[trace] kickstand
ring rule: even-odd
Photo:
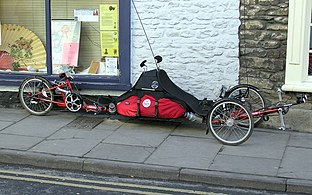
[[[279,130],[283,130],[284,131],[286,130],[286,126],[284,120],[283,110],[284,109],[280,108],[278,110],[280,122],[280,125]],[[282,101],[282,91],[279,87],[277,91],[279,100],[280,104]]]
[[[278,110],[280,121],[280,125],[279,130],[281,130],[285,131],[286,130],[286,126],[284,121],[284,117],[282,108],[279,108]]]

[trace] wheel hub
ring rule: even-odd
[[[234,119],[230,118],[226,120],[225,124],[230,127],[233,126],[234,126]]]

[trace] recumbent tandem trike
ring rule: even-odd
[[[54,104],[62,108],[67,109],[72,112],[77,112],[81,110],[91,111],[97,114],[102,113],[114,115],[116,114],[128,117],[138,118],[159,119],[176,119],[184,117],[192,121],[199,120],[207,125],[206,135],[210,130],[217,140],[226,145],[238,145],[245,142],[251,136],[254,127],[264,120],[268,120],[268,115],[274,113],[279,113],[281,117],[281,128],[285,131],[285,126],[282,115],[286,114],[288,110],[291,106],[305,102],[307,98],[305,95],[298,95],[296,103],[289,104],[285,103],[279,103],[275,105],[267,106],[265,100],[259,91],[255,86],[244,84],[237,85],[227,90],[222,86],[220,96],[215,100],[199,100],[176,85],[168,76],[165,70],[159,68],[158,64],[162,61],[162,56],[155,56],[156,69],[146,71],[145,59],[140,65],[144,70],[135,84],[127,91],[118,97],[101,97],[95,101],[80,94],[75,84],[70,70],[64,72],[58,75],[60,79],[51,82],[39,75],[31,76],[24,79],[19,88],[19,98],[23,107],[33,115],[45,115],[51,110]]]

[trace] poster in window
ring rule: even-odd
[[[79,47],[81,28],[81,22],[77,21],[69,20],[53,20],[52,23],[52,60],[53,66],[57,67],[59,65],[67,65],[75,67],[78,65],[78,59]]]
[[[117,57],[119,56],[118,47],[119,43],[118,38],[118,31],[102,31],[100,32],[101,44],[101,54],[102,56]]]
[[[116,31],[118,28],[118,4],[101,4],[100,7],[100,30],[103,31]]]

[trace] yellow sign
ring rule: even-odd
[[[118,30],[118,24],[119,26],[118,19],[118,4],[101,4],[100,7],[100,29],[101,31],[106,30],[104,31],[111,30]]]
[[[118,37],[118,31],[102,31],[100,32],[101,42],[101,55],[104,56],[117,57],[119,56],[118,47],[118,42],[119,44]]]

